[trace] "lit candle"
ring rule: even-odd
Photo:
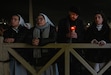
[[[76,28],[76,26],[71,26],[71,31],[74,32],[75,32]]]

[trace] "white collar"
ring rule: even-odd
[[[97,25],[96,27],[98,30],[99,32],[101,30],[103,25],[101,24],[102,25]]]

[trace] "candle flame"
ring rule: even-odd
[[[72,32],[74,30],[76,30],[76,26],[72,26],[71,28]]]

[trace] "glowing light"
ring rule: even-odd
[[[75,31],[76,30],[76,26],[71,26],[71,31]]]

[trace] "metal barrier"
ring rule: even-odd
[[[103,46],[95,45],[97,44],[83,43],[79,43],[81,44],[75,43],[51,43],[44,46],[34,46],[24,43],[3,43],[3,37],[0,37],[0,61],[4,61],[9,59],[9,57],[8,53],[9,53],[17,59],[32,75],[41,75],[43,71],[44,72],[58,57],[61,57],[59,56],[63,53],[65,53],[65,75],[70,75],[70,53],[71,53],[78,59],[80,63],[82,63],[89,72],[91,72],[92,75],[102,75],[111,65],[111,61],[110,61],[97,73],[83,58],[73,49],[76,48],[82,49],[93,48],[111,48],[111,44],[110,43]],[[52,59],[48,61],[45,66],[42,67],[39,72],[38,72],[24,59],[18,54],[17,54],[15,50],[11,49],[14,48],[60,48],[60,50],[51,58]],[[9,67],[9,63],[3,64],[5,63],[0,62],[0,75],[9,75],[9,70],[7,70]]]

